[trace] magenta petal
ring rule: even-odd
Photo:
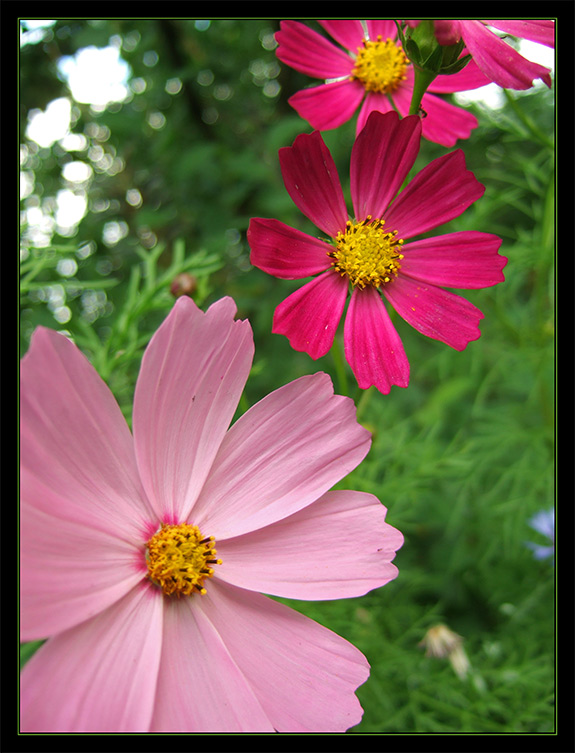
[[[421,119],[417,116],[409,116],[400,120],[396,112],[381,113],[373,111],[370,115],[365,126],[356,139],[352,149],[350,169],[351,193],[356,220],[363,220],[369,215],[380,218],[402,184],[413,165],[419,150],[421,134]]]
[[[353,293],[345,320],[344,332],[345,354],[361,389],[367,389],[373,385],[383,394],[389,394],[392,385],[407,387],[409,379],[409,364],[400,338],[391,320],[377,289],[368,286],[365,290],[356,289]]]
[[[179,599],[165,599],[162,654],[156,690],[156,705],[150,728],[151,732],[178,733],[274,732],[274,728],[251,687],[222,638],[206,614],[206,596]],[[208,593],[214,597],[217,588],[211,581]]]
[[[392,563],[396,551],[404,543],[402,534],[385,522],[386,509],[375,496],[361,492],[345,491],[332,491],[325,494],[312,504],[287,518],[245,535],[218,542],[218,555],[223,561],[217,572],[219,579],[247,589],[289,598],[322,600],[355,597],[381,586],[397,576],[397,568]],[[355,532],[362,531],[362,544],[358,547]]]
[[[247,234],[247,238],[251,251],[250,261],[255,266],[269,274],[284,279],[298,279],[314,275],[324,271],[330,266],[330,260],[327,254],[334,249],[331,245],[291,227],[275,219],[251,218]]]
[[[278,44],[276,55],[282,62],[303,73],[321,79],[327,79],[350,75],[353,66],[353,62],[347,53],[337,47],[329,40],[303,24],[292,20],[281,20],[280,25],[280,31],[275,33],[275,38]]]
[[[37,651],[24,668],[21,677],[21,728],[23,732],[88,732],[148,732],[156,694],[156,683],[162,643],[162,598],[149,587],[139,587],[98,616],[52,638]]]
[[[401,263],[401,274],[435,285],[459,288],[482,288],[491,286],[503,281],[504,276],[502,271],[508,260],[497,252],[503,240],[495,235],[472,231],[465,231],[427,238],[407,244],[402,247],[404,258]]]
[[[432,94],[425,94],[422,99],[422,106],[428,116],[422,121],[422,129],[424,138],[447,147],[453,147],[457,140],[469,138],[472,130],[478,126],[478,120],[473,114]]]
[[[402,192],[384,214],[387,231],[398,230],[398,238],[407,239],[446,223],[463,213],[471,204],[483,195],[485,188],[477,180],[471,171],[466,170],[464,154],[460,149],[434,160],[421,170]]]
[[[33,334],[29,350],[22,360],[20,389],[21,397],[21,466],[47,490],[45,495],[36,495],[25,486],[22,491],[22,503],[63,518],[97,528],[129,541],[137,537],[152,513],[142,488],[135,459],[132,437],[119,407],[109,389],[79,349],[64,336],[40,326]]]
[[[235,303],[229,298],[220,299],[204,314],[190,298],[184,296],[177,300],[171,312],[152,338],[144,354],[135,392],[133,422],[136,453],[142,479],[159,517],[164,521],[182,521],[188,515],[210,469],[211,465],[235,411],[251,367],[253,355],[253,335],[248,321],[234,321]]]
[[[547,19],[527,20],[498,20],[483,20],[483,23],[503,31],[514,36],[543,44],[549,47],[554,47],[555,31],[555,21]]]
[[[400,315],[412,326],[424,335],[444,342],[456,350],[462,351],[470,341],[477,340],[481,334],[478,325],[483,316],[482,312],[462,297],[437,287],[413,280],[400,274],[394,281],[383,288],[383,294]]]
[[[215,582],[199,603],[221,638],[223,643],[246,678],[273,726],[279,732],[342,732],[359,723],[363,712],[354,691],[369,677],[369,666],[362,653],[342,638],[294,610],[261,595]]]
[[[305,216],[331,237],[335,237],[339,231],[345,231],[347,213],[343,193],[334,161],[319,132],[315,131],[311,134],[301,134],[296,138],[292,146],[279,149],[279,160],[285,186],[291,198]]]
[[[486,28],[482,22],[475,20],[465,20],[460,22],[466,47],[471,54],[479,67],[490,79],[501,87],[519,90],[524,90],[532,87],[534,79],[541,78],[550,87],[551,81],[548,69],[525,59],[509,45],[495,34]]]
[[[362,84],[354,80],[346,79],[304,89],[291,96],[288,101],[298,114],[309,123],[315,129],[323,131],[336,128],[351,119],[361,102],[365,94],[365,90]]]
[[[486,76],[478,67],[472,58],[461,71],[455,74],[444,75],[440,75],[435,78],[428,87],[428,91],[434,93],[448,93],[472,90],[491,83],[491,79]]]
[[[312,358],[317,359],[325,355],[330,350],[343,310],[347,296],[348,284],[346,279],[329,269],[291,294],[277,307],[274,315],[272,332],[287,336],[294,350],[307,352]]]
[[[357,423],[354,403],[350,399],[334,394],[331,379],[323,372],[295,380],[269,394],[243,414],[228,432],[195,509],[193,522],[207,535],[214,535],[219,546],[221,540],[259,529],[286,517],[312,503],[358,465],[368,452],[371,439],[368,431]]]
[[[360,20],[352,20],[348,19],[340,20],[335,20],[318,20],[318,22],[336,41],[349,51],[355,53],[362,43],[364,36],[363,26]]]
[[[393,20],[385,19],[368,19],[366,22],[369,34],[369,40],[376,40],[378,36],[381,36],[384,41],[388,39],[396,40],[397,34],[397,28]]]

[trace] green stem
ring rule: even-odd
[[[335,339],[331,351],[338,383],[338,390],[340,395],[348,396],[348,382],[346,368],[341,347],[336,337]]]
[[[409,111],[409,115],[419,114],[421,106],[422,99],[432,81],[436,78],[436,74],[428,70],[423,70],[414,65],[414,85],[411,103]]]

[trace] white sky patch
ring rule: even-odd
[[[59,70],[66,81],[75,100],[80,103],[103,106],[113,102],[123,102],[129,94],[128,81],[131,72],[128,63],[121,58],[118,49],[112,47],[98,48],[91,46],[79,50],[74,57],[68,56],[62,58],[58,65]]]
[[[56,141],[62,138],[68,133],[70,124],[71,112],[71,104],[69,99],[65,98],[59,98],[49,103],[44,112],[38,109],[31,110],[29,114],[29,119],[26,133],[27,137],[42,147],[49,147]]]

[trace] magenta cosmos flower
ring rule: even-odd
[[[550,69],[526,59],[493,32],[485,27],[490,26],[512,36],[540,43],[554,48],[554,20],[434,20],[435,36],[441,45],[452,45],[463,39],[467,50],[479,68],[490,80],[504,88],[524,90],[532,87],[535,79],[542,79],[547,86],[551,87]],[[421,21],[406,21],[409,26],[415,27]]]
[[[21,368],[21,624],[23,641],[49,638],[25,666],[21,678],[21,719],[23,731],[151,732],[343,731],[359,722],[363,712],[353,691],[368,678],[369,666],[363,655],[348,642],[308,618],[258,592],[300,599],[327,599],[358,596],[393,579],[398,572],[391,562],[403,536],[384,521],[386,509],[369,493],[327,490],[361,462],[370,445],[369,433],[356,422],[353,401],[334,394],[329,376],[320,373],[295,380],[254,405],[228,430],[253,361],[253,337],[248,321],[234,321],[235,303],[226,297],[203,313],[186,297],[179,299],[144,353],[135,393],[132,435],[112,394],[80,351],[64,335],[38,327]]]
[[[284,20],[275,36],[278,44],[276,55],[282,62],[307,75],[326,80],[324,84],[299,91],[287,101],[316,130],[326,130],[336,128],[351,118],[362,102],[357,121],[357,133],[362,130],[371,111],[390,112],[395,108],[401,115],[408,115],[413,92],[414,70],[397,40],[397,28],[393,20],[366,20],[367,35],[361,20],[323,20],[317,21],[345,50],[303,24],[295,21]],[[458,74],[437,76],[429,87],[421,102],[426,115],[423,124],[423,137],[445,146],[453,146],[458,139],[467,138],[478,123],[474,115],[434,95],[470,90],[491,82],[472,61]]]
[[[285,186],[296,206],[331,239],[314,238],[275,219],[252,218],[248,231],[252,265],[283,279],[298,279],[318,275],[276,307],[272,331],[287,336],[293,348],[318,359],[330,350],[351,287],[351,297],[345,320],[344,333],[345,355],[362,389],[374,385],[386,395],[393,385],[408,386],[409,366],[402,343],[383,302],[387,300],[401,317],[423,334],[442,341],[459,351],[481,335],[477,324],[484,315],[468,301],[439,287],[481,288],[501,282],[506,259],[497,253],[502,240],[493,234],[465,231],[405,242],[455,218],[483,194],[484,188],[466,168],[461,149],[432,161],[394,198],[414,164],[420,144],[421,122],[417,115],[400,120],[396,113],[381,114],[374,111],[354,143],[351,155],[351,194],[355,219],[349,219],[335,164],[319,133],[298,135],[292,147],[279,149],[279,158]]]

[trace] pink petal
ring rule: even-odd
[[[374,92],[368,92],[359,112],[356,127],[356,138],[363,129],[371,113],[375,111],[383,114],[392,112],[394,108],[387,95]]]
[[[314,360],[323,356],[330,350],[343,310],[347,296],[348,284],[346,279],[330,269],[304,285],[289,296],[277,307],[274,315],[272,332],[285,335],[294,349],[308,353]]]
[[[483,20],[482,22],[514,36],[543,44],[549,47],[554,47],[555,39],[555,21],[547,19],[527,20]]]
[[[214,583],[200,603],[238,667],[247,679],[273,726],[279,732],[343,732],[361,721],[362,710],[354,692],[369,676],[369,666],[364,656],[352,645],[332,632],[295,611],[264,596],[220,583]]]
[[[22,502],[20,511],[21,533],[20,601],[21,611],[21,639],[25,641],[42,639],[72,627],[92,617],[105,609],[128,593],[145,575],[145,565],[141,542],[128,543],[111,530],[97,524],[91,525],[81,518],[68,517],[66,509],[72,507],[71,501],[60,497],[23,467],[21,480]],[[43,507],[35,507],[28,503],[28,499],[42,499]]]
[[[456,350],[462,351],[470,341],[477,340],[481,334],[478,325],[483,316],[482,312],[466,300],[454,294],[437,287],[403,277],[401,273],[394,281],[383,288],[383,294],[400,315],[412,326],[424,335],[444,342]]]
[[[334,161],[319,132],[315,131],[311,134],[301,134],[296,138],[292,146],[279,149],[279,161],[286,190],[300,211],[329,236],[335,237],[339,231],[344,231],[347,220],[347,213],[343,193]]]
[[[348,50],[355,53],[362,43],[364,36],[363,27],[360,20],[352,20],[348,19],[342,20],[335,20],[318,20],[318,22],[336,41]]]
[[[367,389],[373,385],[383,394],[389,394],[392,385],[407,387],[409,379],[409,364],[400,338],[393,325],[378,291],[372,287],[367,287],[363,290],[356,289],[352,296],[346,317],[344,331],[345,354],[361,389]]]
[[[394,40],[397,36],[397,28],[393,20],[375,19],[375,20],[366,20],[370,40],[376,40],[379,35],[385,42],[388,38]]]
[[[150,732],[188,732],[203,733],[248,732],[273,732],[274,728],[247,680],[216,629],[206,615],[205,602],[208,597],[199,595],[189,598],[165,600],[162,654],[156,690],[156,704],[150,728]],[[215,596],[217,589],[210,581],[208,594]]]
[[[357,137],[352,149],[350,169],[351,193],[356,220],[363,220],[369,215],[380,218],[399,189],[413,165],[418,154],[421,135],[421,122],[419,116],[409,116],[400,120],[396,112],[381,113],[372,111],[364,128]]]
[[[336,128],[351,119],[361,102],[365,94],[365,90],[362,84],[354,80],[346,79],[304,89],[291,96],[287,101],[302,118],[306,120],[315,129],[323,131]]]
[[[292,20],[281,20],[280,25],[280,31],[275,34],[277,45],[276,54],[280,61],[301,72],[316,78],[325,79],[335,78],[349,75],[354,63],[347,53],[337,47],[329,40],[303,24]]]
[[[527,60],[477,20],[466,20],[460,22],[466,47],[473,57],[479,67],[492,81],[505,88],[524,90],[532,87],[534,79],[540,78],[550,87],[551,81],[548,69],[542,66]]]
[[[249,373],[253,356],[253,340],[251,328],[248,321],[234,321],[235,303],[229,298],[220,299],[204,314],[189,297],[181,297],[176,302],[170,314],[154,335],[144,354],[135,393],[133,423],[136,452],[142,480],[158,514],[163,521],[182,521],[187,517],[202,486],[235,411]]]
[[[447,147],[452,147],[458,139],[468,139],[473,129],[478,127],[478,120],[473,114],[432,94],[425,94],[422,99],[422,106],[427,116],[422,121],[422,129],[424,138]]]
[[[402,246],[404,257],[401,263],[401,274],[418,280],[436,285],[459,288],[482,288],[491,286],[504,281],[503,269],[507,262],[506,258],[497,253],[502,241],[496,235],[472,231],[453,233],[424,239]]]
[[[136,466],[132,437],[125,420],[111,392],[79,349],[64,336],[40,326],[33,334],[29,350],[22,360],[20,389],[21,447],[21,467],[45,489],[46,493],[39,496],[23,487],[22,503],[69,520],[107,532],[127,541],[137,540],[152,512],[144,494]]]
[[[368,451],[371,442],[369,433],[357,423],[354,404],[350,399],[334,395],[331,379],[322,372],[302,377],[269,394],[240,417],[226,435],[194,512],[193,522],[207,535],[216,536],[216,542],[261,528],[288,516],[312,503],[359,464]]]
[[[139,587],[100,615],[56,636],[43,645],[24,667],[21,677],[21,731],[26,732],[148,732],[154,703],[162,637],[162,599],[149,587]]]
[[[463,213],[471,204],[483,195],[485,188],[476,179],[471,171],[466,170],[464,154],[461,150],[457,150],[434,160],[421,170],[396,199],[384,215],[387,231],[397,230],[399,238],[407,239],[446,223]]]
[[[290,598],[324,600],[359,596],[390,581],[397,576],[397,568],[391,562],[403,542],[401,533],[385,522],[386,508],[372,495],[361,492],[333,491],[325,494],[314,503],[285,519],[243,536],[218,542],[218,555],[224,563],[216,570],[218,579],[248,589]]]
[[[428,91],[434,93],[448,93],[472,90],[491,83],[491,79],[486,76],[478,67],[472,58],[459,73],[446,75],[438,75],[431,83],[428,88]],[[466,49],[463,54],[466,54]]]
[[[333,246],[274,219],[251,218],[247,234],[247,238],[251,251],[250,261],[255,266],[271,275],[284,279],[297,279],[311,276],[324,271],[330,266],[330,260],[327,254],[333,250]]]

